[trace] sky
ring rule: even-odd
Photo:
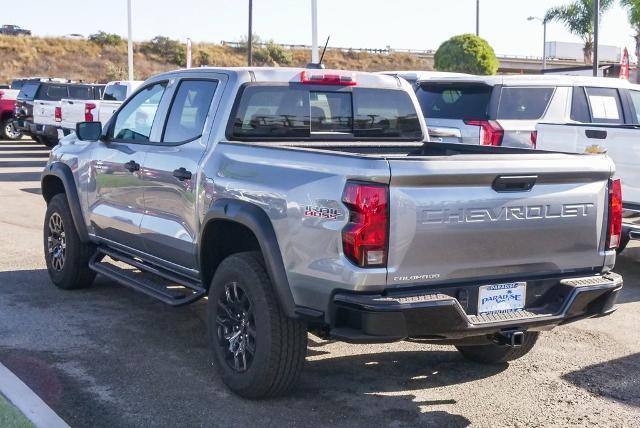
[[[330,35],[330,46],[361,48],[436,49],[444,41],[455,34],[475,32],[475,12],[476,0],[391,0],[318,0],[319,14],[319,39],[323,41]],[[247,33],[247,18],[248,0],[132,0],[133,40],[148,40],[159,34],[177,39],[212,42],[237,41]],[[73,33],[88,35],[101,30],[127,36],[126,0],[28,0],[29,14],[13,0],[0,0],[3,24],[15,24],[30,29],[38,36],[58,36]],[[542,17],[548,8],[571,2],[568,0],[480,0],[480,35],[492,45],[497,54],[532,56],[542,56],[542,26],[539,21],[526,21],[528,16]],[[254,33],[266,40],[272,39],[279,43],[311,44],[311,27],[310,0],[254,0]],[[628,24],[626,12],[617,4],[605,14],[601,23],[601,44],[627,47],[631,54],[634,50],[633,31]],[[567,32],[560,23],[549,23],[547,29],[547,40],[581,42],[579,38]]]

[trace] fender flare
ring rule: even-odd
[[[287,277],[278,242],[272,223],[265,211],[256,205],[248,202],[230,199],[219,199],[213,203],[206,214],[201,232],[205,230],[208,223],[218,220],[225,220],[238,223],[246,227],[253,232],[259,244],[264,260],[266,269],[273,285],[275,293],[281,308],[286,315],[291,318],[298,318],[295,303]],[[200,241],[202,246],[202,234]]]
[[[44,188],[44,182],[47,177],[54,176],[62,182],[67,200],[72,216],[74,224],[80,239],[84,243],[90,243],[90,239],[84,219],[78,193],[73,174],[69,166],[61,162],[53,162],[46,167],[41,176],[41,187],[43,198],[46,198]]]

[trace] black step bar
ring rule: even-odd
[[[121,284],[175,307],[193,303],[206,295],[206,291],[199,282],[183,277],[159,267],[151,265],[121,252],[103,247],[99,247],[89,263],[89,268]],[[115,260],[136,268],[143,272],[149,273],[185,288],[187,293],[173,291],[161,284],[146,282],[137,277],[141,274],[130,272],[110,263],[102,261],[105,255]]]

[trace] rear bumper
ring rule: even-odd
[[[623,213],[623,234],[628,236],[632,239],[640,239],[640,206],[633,205],[635,206],[629,207],[625,206]]]
[[[395,341],[410,338],[438,341],[456,342],[468,338],[493,335],[514,330],[547,330],[559,325],[586,318],[606,315],[614,311],[614,306],[623,283],[621,275],[608,273],[603,275],[557,280],[553,286],[548,288],[536,302],[537,306],[510,313],[474,315],[465,310],[458,299],[447,293],[445,288],[436,292],[390,293],[383,295],[367,295],[347,293],[337,293],[333,299],[331,336],[345,341],[366,343]]]
[[[52,138],[57,138],[57,128],[54,126],[46,125],[42,125],[36,124],[28,120],[19,119],[15,122],[18,130],[27,134],[34,136],[42,136]]]

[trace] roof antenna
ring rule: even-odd
[[[323,59],[329,42],[330,36],[328,36],[326,41],[321,55],[318,63],[310,63],[306,65],[307,70],[308,69],[324,69],[325,67],[323,63]]]

